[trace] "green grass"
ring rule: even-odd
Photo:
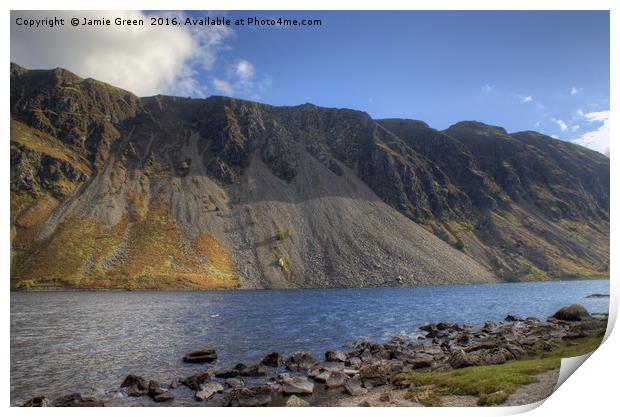
[[[426,405],[433,406],[439,405],[436,397],[444,395],[469,395],[477,397],[480,406],[501,404],[521,386],[537,382],[536,374],[559,368],[562,358],[579,356],[594,350],[599,346],[602,340],[602,336],[597,335],[569,341],[562,341],[557,349],[550,352],[541,352],[528,359],[509,362],[499,365],[476,366],[453,370],[439,372],[423,371],[414,371],[410,373],[397,375],[396,380],[408,380],[412,381],[411,390],[413,396],[416,392],[416,387],[430,387],[430,392],[424,394],[427,400],[421,402]]]

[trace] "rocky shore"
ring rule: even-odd
[[[416,386],[416,382],[406,375],[427,373],[431,374],[489,365],[499,365],[531,358],[557,349],[563,344],[577,344],[578,340],[594,336],[603,337],[607,323],[607,315],[591,315],[581,305],[570,305],[559,310],[544,322],[534,318],[525,318],[509,315],[499,324],[488,321],[480,328],[454,323],[428,323],[421,326],[418,340],[395,338],[385,343],[359,342],[352,350],[345,352],[330,350],[319,360],[307,352],[296,352],[286,357],[278,352],[269,353],[259,363],[251,364],[240,363],[230,368],[222,369],[217,367],[217,352],[211,348],[189,353],[183,358],[186,362],[204,364],[201,370],[184,378],[166,383],[148,379],[138,375],[128,375],[120,384],[120,391],[126,402],[106,405],[190,405],[179,400],[190,398],[194,405],[217,406],[309,406],[443,405],[477,405],[464,396],[441,402],[427,401],[433,388]],[[52,400],[43,396],[33,398],[25,402],[23,406],[105,406],[104,402],[99,399],[75,393]],[[538,401],[524,391],[521,395],[523,403]],[[502,398],[498,403],[504,402],[509,395],[499,393],[488,393]],[[130,402],[128,397],[140,400]]]

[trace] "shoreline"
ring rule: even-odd
[[[602,276],[564,277],[555,279],[541,280],[515,281],[506,281],[453,284],[455,283],[423,284],[413,286],[403,285],[386,286],[364,287],[310,287],[288,288],[227,288],[195,289],[174,288],[166,289],[154,289],[140,288],[136,289],[114,288],[68,288],[57,287],[21,289],[17,288],[10,288],[10,292],[21,293],[54,292],[168,292],[172,293],[179,292],[196,292],[200,293],[205,292],[237,292],[242,291],[246,292],[255,291],[280,291],[317,290],[357,290],[409,288],[416,288],[460,286],[485,285],[510,284],[542,283],[547,282],[564,282],[583,281],[610,280],[609,274]]]
[[[445,397],[458,404],[466,399],[470,402],[474,396],[478,405],[500,405],[508,400],[517,388],[539,381],[531,375],[552,371],[559,366],[559,355],[578,355],[598,348],[606,329],[607,315],[591,315],[580,305],[572,305],[561,309],[545,321],[508,315],[503,321],[496,323],[488,321],[480,328],[458,323],[427,323],[419,327],[422,332],[415,341],[396,336],[386,343],[358,342],[350,352],[326,351],[323,361],[306,352],[297,352],[287,357],[273,351],[256,364],[238,364],[229,369],[218,368],[217,353],[214,349],[192,352],[183,358],[185,362],[200,363],[202,368],[190,376],[169,382],[149,380],[138,375],[127,375],[115,392],[116,400],[104,402],[94,397],[85,397],[77,393],[51,400],[46,397],[36,397],[25,402],[25,406],[101,406],[156,405],[162,402],[169,405],[237,406],[324,406],[355,405],[361,406],[414,405],[441,406]],[[519,372],[529,376],[525,383],[494,391],[492,387],[480,392],[478,386],[456,388],[450,385],[454,379],[479,372],[491,372],[490,376],[505,375],[507,379]],[[479,381],[492,379],[487,376]]]

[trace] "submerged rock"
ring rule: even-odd
[[[235,369],[231,369],[229,370],[216,370],[214,373],[215,376],[219,378],[225,378],[223,379],[237,377],[239,374],[239,370]]]
[[[194,351],[187,354],[183,357],[183,362],[194,363],[210,363],[217,360],[217,354],[215,349],[211,349],[200,350]]]
[[[260,364],[257,364],[243,369],[238,373],[242,376],[246,376],[253,377],[262,376],[266,374],[266,369],[264,365]]]
[[[78,393],[74,393],[62,397],[56,398],[52,403],[54,407],[103,407],[104,405],[103,401],[100,400],[93,397],[82,397],[82,395]]]

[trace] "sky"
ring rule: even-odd
[[[164,94],[198,97],[225,95],[277,105],[315,104],[321,106],[363,110],[375,118],[397,117],[423,120],[436,129],[444,129],[461,120],[475,120],[504,127],[509,131],[536,130],[554,137],[575,142],[604,153],[609,153],[609,50],[609,14],[605,11],[412,12],[138,12],[11,12],[11,60],[28,68],[64,67],[84,77],[93,77],[129,90],[141,96]],[[38,18],[60,17],[125,18],[145,18],[147,27],[82,27],[63,26],[31,28],[17,25],[16,17]],[[148,26],[150,16],[187,18],[224,17],[231,20],[232,26]],[[247,17],[272,18],[321,19],[321,25],[300,27],[262,26],[234,26],[234,20]]]

